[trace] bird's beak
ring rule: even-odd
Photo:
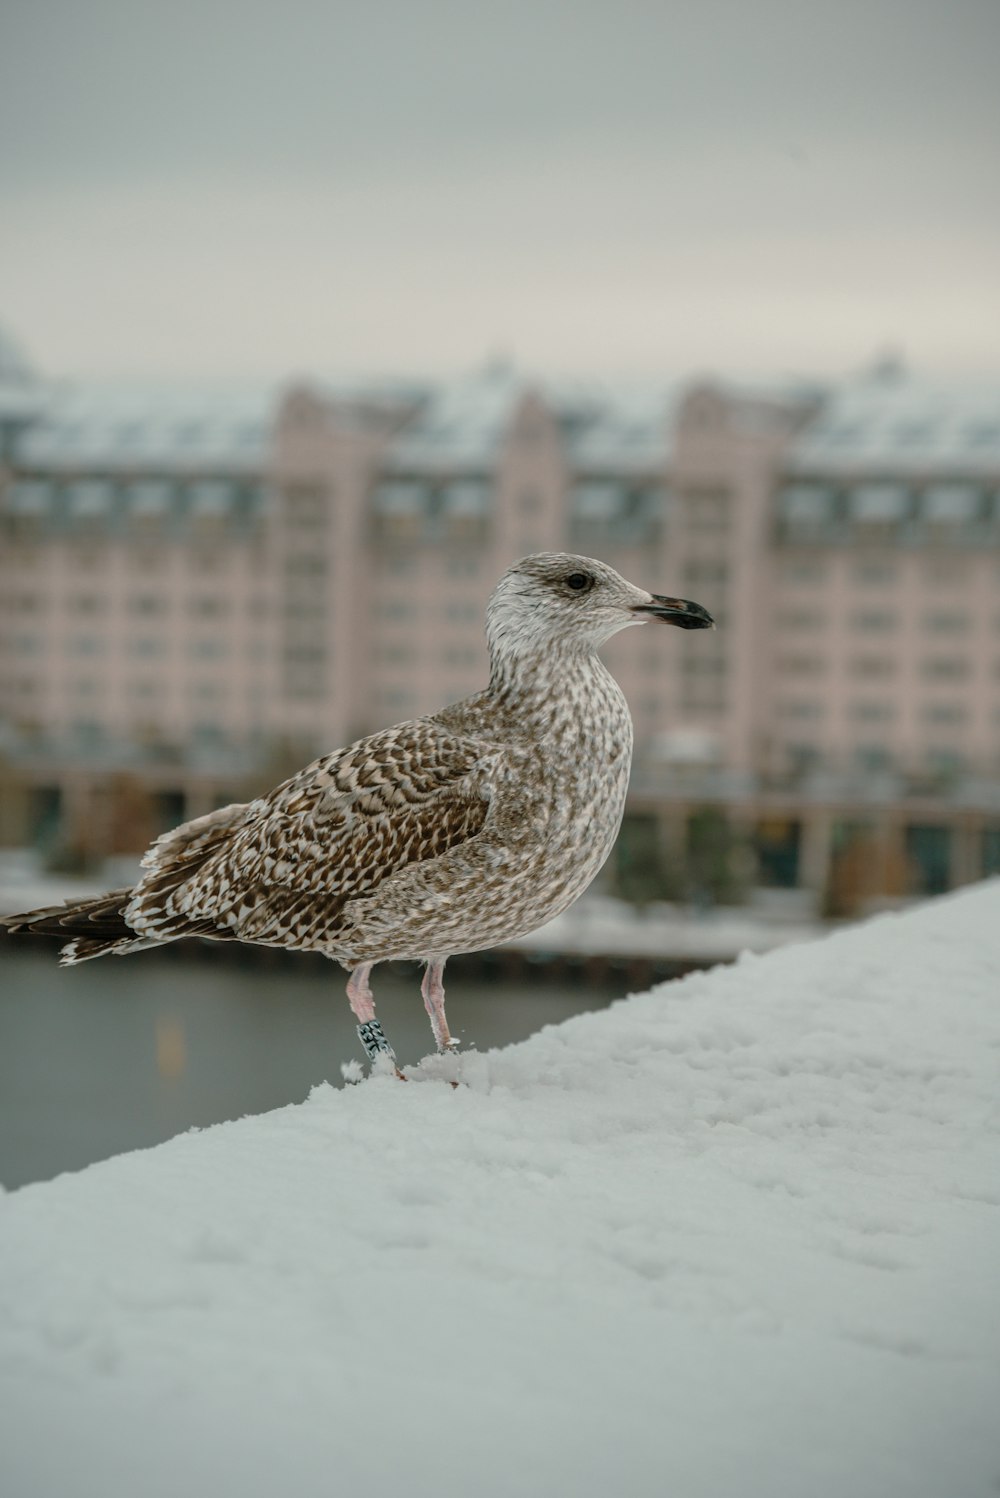
[[[697,603],[687,600],[650,594],[651,602],[632,605],[632,613],[645,614],[685,629],[694,629],[715,628],[714,620],[707,610]]]

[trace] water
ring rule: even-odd
[[[154,1145],[182,1131],[299,1102],[315,1083],[341,1084],[340,1064],[363,1056],[344,992],[345,973],[333,963],[252,953],[222,959],[194,946],[103,960],[64,970],[55,964],[55,947],[4,944],[0,953],[0,1181],[7,1189],[76,1169],[123,1151]],[[629,989],[621,975],[592,986],[581,976],[556,983],[530,971],[523,980],[486,977],[480,969],[456,962],[448,972],[448,1021],[455,1037],[482,1050],[518,1040],[576,1013],[602,1007]],[[403,1064],[416,1062],[433,1047],[419,988],[419,968],[403,964],[375,969],[374,988],[379,1016]]]

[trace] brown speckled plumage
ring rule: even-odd
[[[262,799],[221,809],[175,829],[155,842],[143,859],[144,874],[133,890],[13,919],[14,929],[73,935],[62,961],[133,950],[192,935],[322,952],[352,969],[393,958],[418,958],[432,963],[522,936],[563,911],[589,884],[612,848],[623,813],[632,749],[632,724],[624,696],[595,651],[617,629],[657,616],[694,628],[712,622],[698,606],[645,593],[597,560],[558,554],[541,554],[518,563],[497,585],[486,617],[492,676],[487,690],[437,713],[389,728],[317,760]]]

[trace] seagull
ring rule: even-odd
[[[597,559],[562,553],[538,553],[520,560],[504,574],[490,597],[485,618],[491,677],[485,690],[436,712],[382,730],[318,759],[262,798],[217,809],[157,838],[142,860],[143,873],[135,887],[3,919],[12,932],[69,937],[60,961],[70,965],[111,953],[117,956],[191,936],[323,953],[350,971],[347,994],[367,1060],[400,1070],[376,1013],[369,979],[376,963],[403,958],[425,963],[421,992],[439,1053],[455,1048],[445,1014],[443,974],[447,958],[519,939],[563,912],[587,888],[612,850],[623,816],[633,745],[632,722],[623,692],[597,653],[621,629],[659,620],[686,629],[713,628],[712,616],[698,603],[646,592]]]

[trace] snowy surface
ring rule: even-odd
[[[430,1060],[404,1084],[382,1076],[342,1092],[324,1085],[303,1105],[221,1126],[7,1195],[2,1204],[0,1446],[4,1491],[18,1498],[270,1498],[274,1495],[582,1495],[772,1498],[963,1498],[996,1493],[1000,1470],[1000,1115],[1000,885],[993,882],[908,913],[688,979],[545,1031],[522,1045],[457,1061],[464,1087],[450,1088]]]

